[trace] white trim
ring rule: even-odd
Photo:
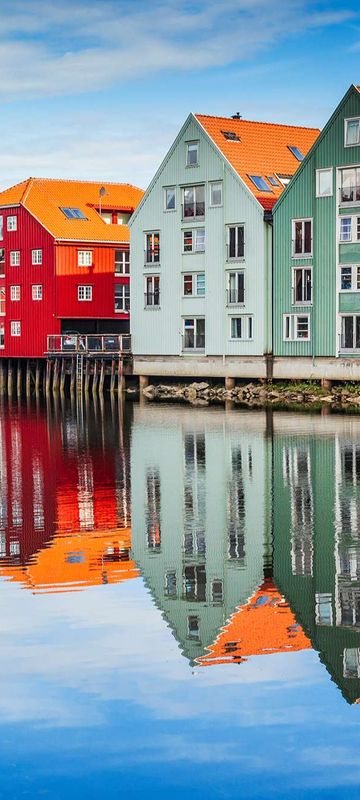
[[[283,342],[303,342],[307,343],[311,341],[311,320],[309,312],[303,313],[300,312],[296,313],[283,313]],[[307,318],[308,322],[308,337],[299,337],[298,332],[297,321],[299,317]],[[286,320],[288,318],[290,319],[289,328],[290,335],[288,338],[286,335]]]
[[[333,172],[334,170],[332,165],[331,167],[316,169],[316,198],[321,199],[325,197],[332,197],[333,195]],[[319,191],[319,178],[320,174],[325,172],[330,172],[331,174],[331,191],[328,193],[324,194],[320,194]]]
[[[305,260],[313,257],[313,217],[303,217],[299,218],[291,218],[291,255],[292,259],[301,259]],[[296,223],[300,223],[311,222],[311,251],[307,252],[295,253],[295,229]],[[304,229],[303,231],[303,243],[305,247],[305,242]]]
[[[229,342],[241,342],[246,341],[246,342],[254,340],[254,314],[238,314],[232,314],[228,317],[229,321],[230,329]],[[247,322],[247,335],[249,331],[249,323],[251,320],[251,336],[248,335],[239,337],[232,337],[232,319],[241,319],[246,324]]]
[[[360,115],[358,116],[348,118],[344,118],[344,146],[345,148],[352,147],[358,147],[360,144]],[[349,122],[353,122],[357,120],[359,124],[358,129],[358,140],[357,142],[348,144],[346,141],[347,135],[347,127]]]

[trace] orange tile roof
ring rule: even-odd
[[[99,206],[99,189],[104,185],[106,193],[103,197],[105,207],[132,213],[144,195],[142,190],[129,184],[54,179],[30,178],[0,193],[0,206],[20,204],[27,208],[56,239],[82,241],[129,242],[129,229],[127,225],[106,224],[95,209]],[[60,207],[79,208],[88,219],[67,219]]]
[[[202,115],[195,115],[198,121],[256,198],[266,210],[272,208],[284,189],[282,185],[275,187],[269,184],[266,176],[287,175],[293,176],[300,163],[288,148],[294,145],[305,156],[320,134],[319,129],[237,119]],[[261,191],[250,180],[249,175],[259,176],[265,179],[271,191],[267,192]],[[234,133],[240,138],[240,142],[226,139],[223,135],[223,131]]]
[[[251,598],[247,604],[238,608],[230,619],[206,654],[197,659],[198,664],[204,666],[226,663],[243,663],[249,656],[298,651],[311,648],[311,643],[296,620],[287,602],[274,585],[272,580],[268,578]]]

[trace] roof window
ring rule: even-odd
[[[288,148],[298,161],[302,161],[304,160],[304,156],[301,152],[298,147],[294,146],[288,146]]]
[[[237,133],[236,133],[232,131],[221,131],[222,135],[223,133],[224,138],[230,141],[238,141],[240,142],[241,140]]]
[[[277,187],[279,186],[279,183],[277,179],[273,176],[266,176],[267,179],[272,186]]]
[[[272,192],[272,191],[268,185],[263,177],[255,175],[249,175],[250,180],[254,183],[257,189],[264,192]]]
[[[65,207],[61,207],[61,210],[67,218],[68,219],[79,219],[86,220],[87,218],[83,212],[78,208]]]
[[[292,178],[292,175],[278,174],[277,173],[277,177],[282,185],[285,187],[287,186]]]

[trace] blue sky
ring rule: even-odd
[[[206,0],[155,0],[151,2],[120,0],[66,0],[56,4],[41,0],[0,0],[0,96],[2,111],[2,144],[0,156],[0,184],[2,188],[31,175],[127,181],[146,187],[189,111],[228,116],[239,110],[243,117],[322,127],[351,82],[360,83],[360,9],[357,1],[309,0]]]

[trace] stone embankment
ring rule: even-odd
[[[321,388],[319,384],[313,383],[306,384],[302,382],[298,384],[268,384],[252,383],[236,386],[232,389],[226,389],[222,386],[213,386],[205,381],[188,384],[169,384],[149,385],[143,391],[143,396],[150,401],[154,400],[158,401],[171,400],[190,403],[195,406],[202,406],[220,402],[231,401],[240,404],[254,407],[282,405],[296,406],[301,405],[317,406],[325,404],[341,407],[360,406],[360,384],[351,384],[335,385],[330,392]]]

